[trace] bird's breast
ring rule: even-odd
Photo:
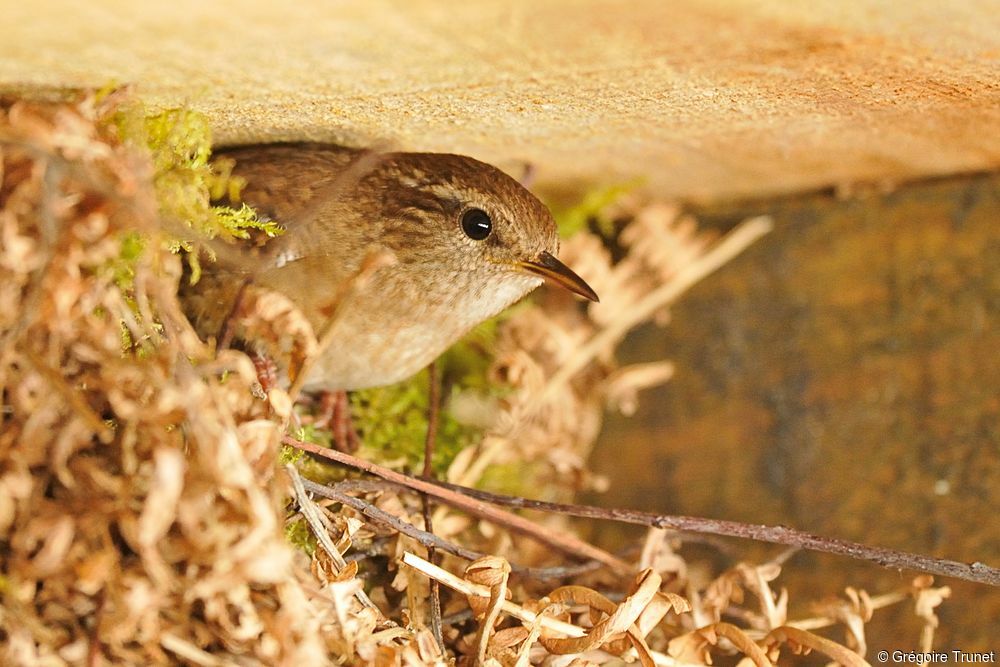
[[[338,311],[331,332],[331,344],[323,353],[306,383],[309,389],[350,390],[397,383],[413,375],[429,364],[476,325],[495,315],[539,285],[541,280],[529,275],[503,274],[495,280],[468,281],[459,275],[441,283],[445,289],[429,289],[425,283],[407,279],[403,272],[396,271],[391,278],[374,280],[363,289],[348,295]]]

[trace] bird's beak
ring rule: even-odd
[[[599,302],[599,297],[585,281],[568,267],[547,251],[543,251],[536,260],[517,262],[518,267],[552,282],[578,295],[595,302]]]

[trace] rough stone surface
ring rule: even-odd
[[[468,153],[517,170],[519,160],[536,165],[543,185],[643,177],[656,194],[694,199],[746,197],[872,181],[895,182],[927,176],[997,168],[1000,161],[1000,4],[994,0],[975,3],[943,3],[938,0],[786,3],[778,0],[640,0],[629,4],[606,0],[500,0],[470,3],[301,0],[295,3],[176,0],[166,3],[107,0],[92,2],[2,0],[4,23],[0,62],[0,88],[100,86],[112,81],[136,83],[146,98],[160,105],[188,104],[209,113],[222,143],[308,138]]]
[[[635,417],[609,420],[590,464],[611,480],[601,503],[673,513],[789,525],[816,533],[968,562],[1000,563],[1000,333],[1000,174],[927,183],[845,201],[821,194],[700,210],[703,225],[725,229],[749,215],[772,214],[776,231],[693,290],[673,307],[666,329],[649,328],[633,338],[628,361],[676,360],[677,374],[661,389],[647,391]],[[987,651],[995,648],[1000,589],[941,579],[956,591],[943,608],[935,646]],[[852,585],[879,592],[911,576],[841,558],[801,554],[792,560],[782,579],[796,602],[815,592],[820,571],[825,591]],[[910,609],[875,616],[869,654],[915,644],[919,626]]]

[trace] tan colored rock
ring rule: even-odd
[[[755,196],[868,181],[889,182],[999,167],[1000,149],[1000,3],[943,3],[936,0],[785,3],[774,0],[641,0],[629,3],[595,0],[500,0],[470,3],[417,0],[407,3],[304,0],[293,3],[175,0],[168,2],[39,0],[34,3],[4,0],[4,35],[0,49],[0,87],[72,86],[135,82],[148,100],[160,105],[188,104],[209,114],[223,143],[309,138],[357,143],[383,142],[408,148],[464,152],[516,169],[519,159],[535,164],[544,183],[605,181],[642,176],[657,195],[695,198]]]

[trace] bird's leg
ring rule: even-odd
[[[423,468],[423,477],[433,479],[434,475],[432,463],[438,428],[440,409],[440,385],[437,361],[432,361],[428,368],[429,389],[428,394],[428,421],[425,439],[425,446]],[[436,579],[430,579],[431,625],[432,633],[440,649],[444,652],[444,644],[441,625],[441,604],[440,587]],[[422,505],[425,531],[433,534],[433,529],[431,505],[428,496],[424,494],[422,498]],[[435,563],[435,548],[431,545],[427,546],[427,556],[430,563]]]
[[[343,390],[331,391],[324,390],[319,393],[319,407],[317,417],[314,423],[317,427],[330,429],[333,435],[333,444],[335,449],[349,453],[356,451],[359,445],[358,437],[353,425],[347,393]]]
[[[278,368],[276,363],[267,355],[259,352],[250,352],[248,354],[253,364],[257,374],[257,382],[251,387],[251,391],[255,397],[263,400],[267,400],[267,393],[277,385]]]

